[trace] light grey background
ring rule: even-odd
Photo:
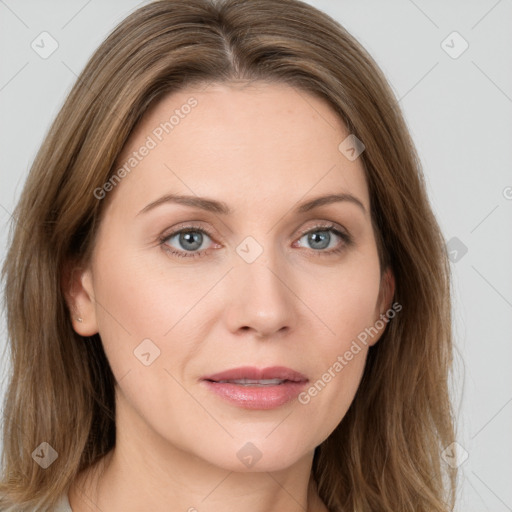
[[[510,0],[455,1],[397,0],[308,0],[341,22],[369,51],[385,73],[401,105],[424,166],[431,201],[453,254],[454,322],[457,350],[453,395],[458,413],[458,442],[469,456],[461,465],[460,499],[457,509],[464,512],[489,511],[512,511],[512,373],[509,368],[512,360],[512,174],[511,170],[512,152],[512,5]],[[131,0],[46,0],[0,0],[0,185],[0,262],[5,259],[8,223],[32,161],[53,118],[90,55],[114,26],[142,3]],[[32,41],[42,46],[40,34],[45,30],[59,43],[56,51],[45,60],[31,48]],[[4,316],[0,323],[0,348],[3,352],[7,343]],[[5,391],[6,366],[2,356],[1,398]],[[464,39],[470,47],[454,59],[464,46]],[[460,252],[463,243],[468,253]]]

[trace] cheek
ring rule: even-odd
[[[148,388],[158,386],[154,379],[156,375],[165,375],[164,370],[169,368],[178,380],[183,381],[183,370],[209,332],[201,319],[219,318],[223,310],[212,306],[211,299],[207,295],[212,286],[226,274],[226,268],[214,268],[210,266],[201,270],[172,261],[163,254],[149,258],[147,253],[134,248],[123,252],[117,250],[113,241],[110,245],[104,244],[95,263],[94,271],[98,326],[104,349],[115,377],[119,380],[129,373],[131,382],[140,381],[140,386]],[[183,392],[177,387],[175,393]],[[161,251],[153,247],[152,252]]]
[[[105,251],[103,257],[97,261],[95,272],[97,277],[94,286],[97,293],[98,303],[103,302],[97,309],[104,329],[109,326],[144,336],[162,337],[204,294],[213,278],[202,280],[198,272],[192,272],[167,261],[163,255],[155,262],[155,258],[149,258],[142,252],[129,251],[125,254],[112,251]]]
[[[322,345],[326,352],[338,351],[343,349],[344,345],[365,329],[373,325],[379,314],[377,307],[380,285],[380,271],[377,254],[370,254],[362,258],[355,257],[345,265],[340,265],[327,275],[317,276],[315,280],[308,276],[303,286],[303,293],[306,297],[313,313],[323,322],[325,329],[322,328]],[[310,286],[314,282],[316,286]]]
[[[115,250],[111,247],[103,246],[95,263],[94,273],[95,279],[94,286],[98,329],[108,358],[115,376],[119,379],[128,372],[139,368],[141,361],[137,359],[138,346],[145,350],[141,353],[151,352],[151,357],[163,355],[163,344],[164,336],[183,315],[183,305],[188,304],[193,297],[193,291],[173,281],[151,268],[142,256],[129,251],[123,252]],[[174,293],[168,293],[171,286]]]
[[[316,349],[309,354],[309,360],[314,362],[309,385],[298,397],[298,401],[304,409],[304,418],[315,418],[314,422],[318,429],[317,436],[322,440],[328,437],[345,416],[355,396],[363,374],[369,348],[367,344],[360,341],[360,334],[367,326],[368,311],[359,310],[355,307],[345,309],[343,314],[336,319],[332,319],[336,334],[326,334],[323,338],[317,339]],[[362,301],[354,304],[370,307],[373,303]]]
[[[326,438],[338,424],[346,413],[357,391],[364,369],[370,341],[378,334],[372,329],[378,317],[377,303],[380,283],[380,271],[376,253],[373,257],[353,265],[349,265],[334,272],[329,280],[325,280],[323,290],[317,288],[315,293],[309,295],[311,307],[322,321],[315,339],[315,348],[309,355],[310,361],[314,361],[314,378],[310,380],[310,385],[299,398],[299,402],[308,410],[310,415],[317,418],[323,434]]]

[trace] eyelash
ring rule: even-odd
[[[170,249],[168,245],[165,242],[171,238],[179,234],[189,232],[199,232],[213,238],[213,234],[206,228],[193,225],[189,225],[185,227],[173,232],[162,235],[159,239],[159,245],[167,252],[174,256],[186,258],[202,257],[209,249],[196,252],[189,252]],[[328,231],[333,233],[342,239],[343,241],[342,245],[336,249],[326,250],[311,250],[318,256],[329,256],[341,253],[345,248],[353,243],[351,236],[338,230],[335,225],[328,223],[326,224],[319,224],[310,229],[301,232],[299,239],[308,234],[318,232]]]

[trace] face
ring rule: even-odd
[[[84,337],[99,332],[116,381],[117,429],[137,442],[151,442],[163,452],[178,451],[231,471],[273,471],[285,468],[310,455],[342,420],[358,389],[368,350],[382,334],[381,314],[387,310],[393,292],[392,277],[381,272],[370,212],[369,196],[361,159],[349,159],[337,147],[350,134],[326,102],[287,86],[260,82],[249,85],[209,85],[206,89],[192,88],[167,96],[145,114],[118,159],[118,178],[95,193],[100,200],[108,201],[90,263],[80,271],[71,300],[84,321],[73,326]]]

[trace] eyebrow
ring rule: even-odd
[[[172,194],[167,194],[145,206],[136,216],[145,213],[163,204],[170,203],[174,203],[197,208],[217,214],[228,215],[234,213],[225,202],[215,200],[203,197]],[[297,213],[305,213],[315,208],[337,202],[349,202],[358,206],[366,214],[366,210],[362,202],[356,197],[348,193],[341,193],[337,194],[331,194],[318,197],[303,203],[296,209]]]

